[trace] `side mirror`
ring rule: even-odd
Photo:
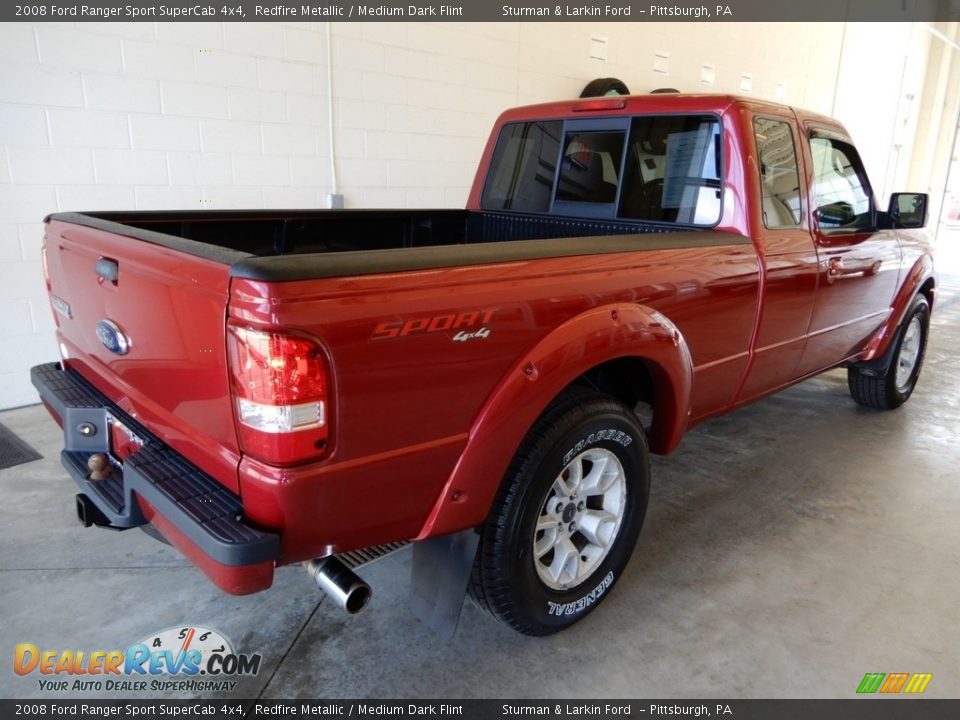
[[[894,228],[902,228],[906,229],[921,228],[926,225],[928,213],[928,195],[924,193],[893,193],[890,199],[888,213]]]

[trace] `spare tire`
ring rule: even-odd
[[[624,82],[616,78],[599,78],[593,80],[586,85],[580,95],[581,98],[607,96],[610,95],[629,95],[629,90]]]

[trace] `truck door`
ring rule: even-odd
[[[763,308],[755,344],[753,360],[745,383],[734,402],[743,402],[789,383],[797,377],[797,370],[805,345],[817,281],[817,253],[810,231],[806,212],[807,196],[802,182],[798,157],[800,138],[792,112],[780,114],[765,109],[754,117],[752,125],[759,187],[759,212],[752,218],[753,234],[758,242],[765,268]]]
[[[817,250],[819,275],[808,339],[799,368],[801,375],[827,368],[854,356],[886,318],[897,287],[900,261],[900,245],[893,230],[878,230],[874,197],[859,154],[849,138],[834,128],[810,126],[805,151],[811,200],[810,222]]]

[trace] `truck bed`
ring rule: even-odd
[[[663,224],[628,221],[586,220],[559,216],[453,210],[243,210],[222,212],[185,211],[60,213],[46,219],[89,227],[159,245],[231,266],[230,276],[264,280],[296,280],[410,270],[648,249],[662,249],[678,244],[676,235],[684,235],[682,246],[730,243],[730,235]]]
[[[601,306],[646,307],[669,318],[687,342],[700,385],[690,404],[693,418],[727,406],[744,371],[757,311],[759,268],[753,241],[742,233],[668,228],[652,224],[470,211],[274,211],[57,214],[48,218],[45,241],[46,264],[64,366],[108,398],[110,409],[143,425],[165,445],[243,501],[245,518],[254,526],[281,535],[280,564],[317,556],[320,540],[340,551],[417,537],[463,450],[478,412],[517,361],[550,334]],[[240,447],[227,334],[232,327],[278,328],[321,341],[333,377],[330,421],[333,443],[321,462],[269,463]],[[590,332],[564,363],[593,357],[617,337]],[[665,452],[678,434],[672,430],[655,435],[653,449]],[[235,582],[219,565],[207,574]],[[347,493],[372,500],[368,503],[346,503]],[[529,419],[516,412],[505,429]],[[688,415],[666,410],[661,417],[686,419]],[[444,400],[423,403],[428,391]],[[405,479],[384,485],[385,476]],[[702,313],[709,301],[713,316]]]

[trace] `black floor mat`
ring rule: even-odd
[[[0,424],[0,469],[7,468],[39,459],[43,457],[4,425]]]

